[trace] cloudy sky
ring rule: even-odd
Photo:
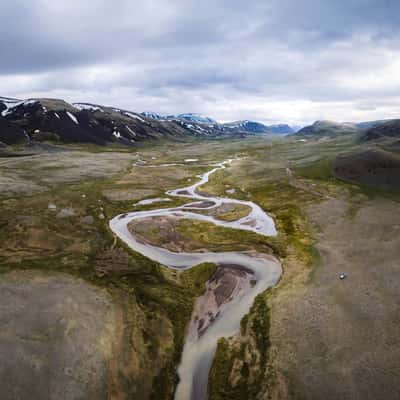
[[[137,111],[153,111],[163,113],[200,112],[220,120],[253,119],[268,123],[287,122],[293,124],[305,124],[318,119],[332,119],[344,121],[360,121],[400,116],[400,0],[113,0],[68,1],[46,0],[4,0],[1,5],[0,20],[0,95],[23,98],[45,96],[117,106]]]

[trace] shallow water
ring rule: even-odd
[[[112,219],[109,224],[112,231],[132,249],[157,262],[174,269],[187,269],[204,262],[208,262],[240,265],[251,269],[254,273],[257,281],[256,285],[241,293],[228,304],[214,322],[199,339],[196,334],[186,338],[181,361],[178,371],[180,382],[176,390],[175,400],[207,400],[207,392],[208,374],[216,348],[218,340],[222,337],[228,337],[238,332],[241,320],[248,312],[256,296],[278,282],[282,271],[280,263],[274,258],[257,254],[238,252],[175,253],[162,248],[138,242],[128,229],[128,225],[132,220],[155,216],[170,216],[200,220],[210,222],[220,226],[251,231],[268,236],[277,235],[273,219],[269,216],[256,204],[252,202],[226,198],[201,195],[197,193],[197,189],[208,181],[210,175],[234,161],[228,160],[214,166],[211,170],[200,176],[200,181],[188,187],[167,191],[166,195],[191,198],[195,200],[190,210],[196,210],[195,204],[201,201],[214,202],[208,207],[199,209],[210,209],[226,203],[244,204],[250,207],[252,211],[246,216],[234,222],[221,221],[211,216],[199,214],[192,211],[187,211],[188,204],[180,207],[128,213],[120,215]]]

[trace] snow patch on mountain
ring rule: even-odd
[[[136,133],[127,125],[125,126],[128,131],[134,136],[136,136]]]
[[[180,114],[175,118],[182,120],[188,121],[196,123],[212,125],[217,124],[217,121],[209,117],[204,116],[200,114],[192,113],[187,113],[185,114]]]
[[[140,120],[142,122],[146,122],[145,120],[138,115],[128,112],[124,112],[124,115],[128,116],[132,118]]]
[[[30,100],[26,100],[14,102],[8,102],[8,104],[2,101],[7,107],[7,109],[2,112],[2,116],[6,116],[13,113],[13,112],[17,107],[22,106],[26,106],[34,104],[38,102],[39,101],[32,99],[28,99]]]
[[[73,103],[73,106],[80,110],[84,110],[97,111],[103,112],[103,109],[100,107],[99,106],[88,103]]]
[[[76,117],[74,116],[76,115],[74,115],[68,111],[66,111],[67,114],[70,118],[75,124],[79,125],[79,123]]]
[[[119,139],[120,137],[121,139],[121,135],[119,131],[114,131],[113,134],[115,137]]]
[[[162,115],[157,113],[151,112],[141,112],[142,115],[148,118],[159,120],[177,120],[185,122],[208,125],[218,125],[217,121],[209,117],[200,114],[194,113],[186,113],[175,115]]]
[[[163,116],[163,115],[152,112],[142,112],[141,115],[143,115],[145,117],[157,120],[167,120],[168,118],[168,116]]]

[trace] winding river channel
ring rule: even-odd
[[[170,196],[186,197],[194,201],[179,207],[134,212],[118,215],[109,222],[111,230],[132,249],[153,260],[170,268],[181,270],[191,268],[203,262],[211,262],[220,265],[228,265],[239,268],[244,268],[252,273],[254,283],[243,288],[223,307],[213,321],[201,335],[195,334],[189,331],[186,337],[180,365],[178,369],[180,380],[175,395],[175,400],[207,400],[207,391],[208,375],[216,349],[218,340],[222,337],[230,337],[239,331],[241,318],[247,314],[256,296],[277,283],[282,272],[281,266],[278,260],[268,255],[252,252],[184,252],[178,253],[162,248],[140,242],[128,229],[128,225],[131,221],[145,218],[162,216],[167,217],[192,219],[210,222],[225,227],[256,232],[261,235],[270,236],[277,235],[273,219],[264,212],[258,205],[253,202],[227,198],[206,196],[198,193],[199,187],[208,182],[210,175],[235,161],[231,159],[217,164],[211,165],[212,169],[200,176],[200,181],[188,187],[167,191],[166,194]],[[222,221],[210,215],[199,214],[195,211],[210,210],[225,204],[239,204],[247,206],[251,209],[248,215],[235,221]]]

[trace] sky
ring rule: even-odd
[[[64,1],[46,0],[3,0],[0,15],[0,95],[19,98],[42,97],[57,97],[72,102],[88,102],[119,107],[139,112],[150,111],[166,114],[189,112],[201,113],[221,121],[250,119],[268,123],[288,123],[294,125],[306,125],[316,120],[361,121],[400,117],[400,0],[117,0]]]

